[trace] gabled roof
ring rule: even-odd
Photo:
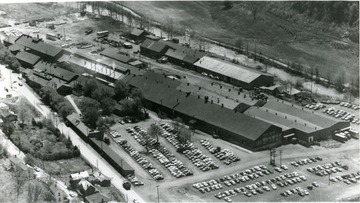
[[[141,30],[141,29],[136,28],[132,30],[131,35],[138,36],[139,36],[145,32],[147,32],[145,30]]]
[[[248,68],[225,61],[214,58],[208,56],[204,56],[198,61],[194,64],[194,65],[225,76],[247,83],[250,83],[262,75],[266,75],[272,77],[271,75],[264,73]]]
[[[45,43],[40,39],[31,37],[26,35],[22,35],[21,37],[16,40],[16,44],[18,44],[22,45],[31,49],[39,52],[43,54],[45,54],[49,56],[54,57],[59,54],[62,50],[62,49],[52,45]]]
[[[90,182],[84,179],[83,179],[79,181],[78,185],[82,187],[85,191],[89,189],[90,187],[94,187]]]
[[[55,64],[48,63],[48,62],[41,61],[37,63],[36,64],[34,67],[34,71],[41,72],[48,74],[64,81],[69,82],[77,77],[78,75],[72,72],[65,69],[59,67]]]
[[[140,45],[140,47],[142,47],[146,48],[150,46],[151,44],[155,42],[156,41],[154,41],[150,39],[145,39]]]
[[[119,156],[118,153],[114,152],[107,144],[101,144],[101,141],[100,141],[95,138],[90,138],[100,149],[101,147],[103,151],[117,163],[118,163],[121,168],[127,171],[134,171],[134,168],[131,167],[126,161],[127,160],[121,159],[123,158]]]
[[[88,135],[90,131],[90,130],[80,119],[74,112],[73,114],[71,114],[67,116],[67,120],[79,130],[80,130],[80,131],[83,135],[88,136]]]
[[[220,106],[216,104],[207,103],[202,99],[191,95],[186,98],[179,103],[175,108],[175,110],[186,115],[190,116],[223,129],[234,133],[242,136],[251,140],[256,140],[267,130],[271,127],[276,127],[268,123],[234,111]]]
[[[70,175],[73,180],[75,180],[87,178],[89,177],[89,175],[88,171],[83,171],[81,172],[75,173]]]
[[[191,55],[188,55],[185,51],[170,49],[165,53],[165,57],[166,56],[170,58],[174,58],[184,62],[192,64],[196,62],[199,59]]]
[[[18,38],[22,37],[20,36],[11,35],[9,36],[4,38],[3,41],[6,42],[10,43],[11,44],[15,44],[15,42]]]
[[[16,56],[17,59],[27,63],[31,65],[33,65],[38,61],[40,60],[40,57],[25,51],[21,51],[23,52],[19,52]]]
[[[13,52],[14,51],[21,51],[19,50],[24,49],[24,46],[23,46],[19,44],[14,44],[9,46],[9,50]]]
[[[132,75],[127,77],[124,81],[131,85],[131,86],[136,87],[141,89],[147,86],[150,86],[151,88],[151,85],[162,84],[163,86],[167,86],[173,88],[175,88],[181,84],[181,82],[177,80],[173,80],[169,78],[162,74],[156,73],[151,71],[147,71],[141,76],[134,76]]]

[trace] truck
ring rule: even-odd
[[[50,33],[46,33],[46,39],[47,39],[55,41],[57,39],[57,35]]]
[[[109,33],[109,31],[107,30],[103,31],[101,31],[97,32],[97,37],[108,37]]]
[[[337,133],[333,135],[333,139],[340,142],[345,143],[347,141],[347,137],[342,134],[338,133]]]

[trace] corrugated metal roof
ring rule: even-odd
[[[23,52],[19,52],[16,56],[17,59],[25,62],[29,64],[33,65],[38,61],[40,60],[40,57],[38,56],[25,51],[21,51]]]
[[[225,76],[241,81],[248,83],[250,83],[262,75],[263,75],[263,73],[240,66],[214,58],[208,57],[209,56],[204,56],[198,61],[194,64],[194,65]]]

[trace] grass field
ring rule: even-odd
[[[304,27],[305,23],[300,23],[300,19],[298,24],[289,22],[285,19],[278,18],[264,11],[259,11],[254,22],[250,8],[249,10],[246,5],[240,3],[234,4],[233,8],[229,10],[223,10],[223,2],[176,2],[157,1],[155,2],[145,1],[139,2],[125,2],[124,5],[141,14],[146,15],[155,20],[162,23],[166,23],[166,17],[172,17],[174,21],[174,26],[178,28],[190,28],[197,32],[196,34],[212,38],[225,43],[234,44],[237,39],[242,39],[244,46],[248,45],[251,50],[255,49],[255,39],[256,43],[257,50],[267,55],[287,61],[299,62],[307,67],[318,68],[320,73],[324,77],[330,75],[331,79],[335,79],[344,70],[347,79],[359,76],[359,71],[358,44],[348,43],[346,50],[336,49],[330,44],[339,43],[340,40],[344,40],[336,35],[324,34],[320,28],[309,27]],[[339,31],[338,27],[333,26],[334,30]],[[305,21],[309,19],[302,19]]]

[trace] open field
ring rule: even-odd
[[[255,41],[257,41],[256,45],[256,49],[266,55],[272,56],[286,61],[299,62],[305,66],[318,68],[322,77],[326,77],[330,74],[332,79],[335,79],[341,72],[338,66],[345,70],[346,76],[349,79],[358,74],[359,55],[358,45],[341,41],[340,37],[325,34],[317,28],[310,28],[294,23],[287,22],[286,19],[275,17],[271,14],[264,11],[259,11],[254,22],[251,11],[241,3],[235,4],[233,8],[229,10],[223,10],[223,3],[195,2],[162,2],[125,2],[124,5],[159,22],[166,24],[167,17],[173,18],[175,27],[179,28],[189,28],[195,31],[199,35],[208,37],[216,40],[234,45],[237,39],[243,39],[244,46],[248,46],[251,50],[255,49]],[[331,43],[343,43],[350,48],[344,50],[332,48]]]

